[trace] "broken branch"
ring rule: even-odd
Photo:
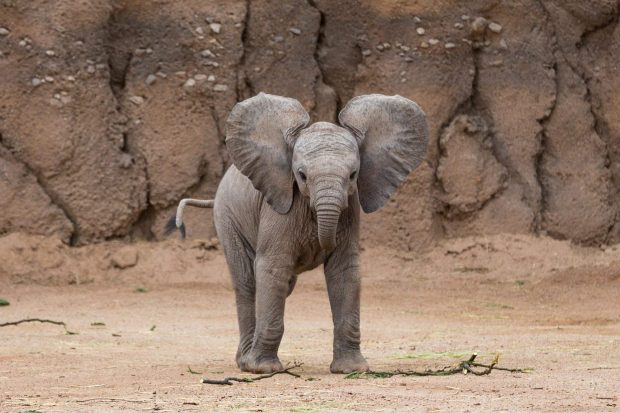
[[[496,355],[491,364],[476,363],[475,360],[478,355],[474,353],[469,359],[461,362],[456,366],[443,368],[438,370],[426,370],[422,371],[408,370],[356,372],[348,374],[344,379],[377,378],[388,378],[396,376],[445,376],[458,374],[460,373],[465,374],[470,373],[479,376],[491,374],[492,370],[497,370],[506,371],[514,373],[527,373],[531,370],[525,369],[517,369],[498,367],[496,366],[499,360],[499,353]],[[473,367],[484,368],[482,371],[474,370]]]
[[[291,371],[292,370],[301,367],[304,363],[294,363],[293,365],[285,369],[262,375],[251,377],[227,377],[221,380],[204,378],[200,382],[205,384],[224,385],[231,385],[235,382],[244,383],[249,383],[268,378],[272,377],[279,374],[287,374],[297,378],[301,376]]]
[[[12,326],[16,326],[23,323],[38,322],[42,323],[46,323],[63,326],[63,327],[67,335],[73,335],[78,334],[68,330],[65,322],[61,321],[56,321],[47,319],[33,318],[23,319],[16,321],[10,322],[0,323],[0,327]]]

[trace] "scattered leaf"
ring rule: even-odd
[[[154,331],[156,329],[156,325],[153,325],[150,329],[150,331]]]
[[[188,371],[190,374],[194,374],[199,375],[204,373],[192,370],[190,366],[188,366]]]
[[[95,322],[91,323],[91,326],[105,326],[106,324],[102,322]]]
[[[148,291],[149,290],[143,287],[139,287],[134,290],[135,293],[147,293]]]
[[[0,307],[3,306],[9,306],[10,304],[10,302],[8,300],[0,298]]]

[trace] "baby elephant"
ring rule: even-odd
[[[218,236],[223,247],[235,290],[240,339],[236,360],[240,370],[258,373],[269,373],[283,368],[278,356],[278,349],[283,335],[285,300],[292,291],[298,274],[323,264],[334,325],[332,373],[343,373],[368,370],[368,365],[360,350],[360,306],[359,235],[360,207],[368,214],[381,208],[411,171],[417,167],[425,156],[428,134],[425,114],[415,102],[399,96],[367,95],[353,98],[339,114],[339,125],[323,122],[310,124],[310,117],[297,100],[261,93],[236,105],[228,118],[226,144],[233,162],[220,183],[214,201],[183,200],[179,207],[175,225],[183,230],[181,213],[185,204],[214,208],[214,220]]]

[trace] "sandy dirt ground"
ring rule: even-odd
[[[200,384],[200,377],[221,378],[230,375],[243,376],[234,363],[237,335],[234,299],[222,254],[207,241],[126,244],[108,243],[72,249],[50,239],[13,234],[0,239],[0,296],[11,304],[0,308],[0,322],[36,317],[65,321],[74,335],[67,335],[61,326],[34,323],[0,328],[0,411],[4,412],[229,411],[283,411],[298,412],[333,411],[559,411],[619,411],[620,403],[620,248],[584,249],[565,242],[526,236],[500,236],[449,241],[418,257],[375,248],[363,253],[362,346],[373,370],[437,368],[453,364],[475,352],[487,363],[499,351],[501,366],[534,369],[529,375],[495,371],[490,376],[407,377],[350,380],[330,373],[332,325],[321,269],[302,275],[286,307],[286,331],[279,354],[283,363],[302,362],[301,378],[280,375],[259,382],[220,386]]]

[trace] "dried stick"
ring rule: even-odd
[[[267,374],[251,377],[227,377],[220,380],[203,378],[200,382],[205,384],[224,385],[231,385],[235,382],[244,383],[249,383],[268,378],[272,377],[279,374],[287,374],[297,378],[301,376],[291,371],[292,370],[301,367],[304,363],[294,363],[293,365],[282,370],[277,371]]]
[[[525,369],[516,369],[496,367],[499,360],[499,354],[497,354],[491,364],[488,365],[474,362],[478,354],[473,354],[468,360],[463,361],[456,366],[443,368],[438,370],[427,370],[423,371],[407,370],[356,372],[351,373],[344,377],[347,379],[372,378],[389,378],[395,376],[444,376],[453,375],[461,373],[465,374],[470,373],[479,376],[491,374],[492,370],[498,370],[516,373],[527,373],[531,370]],[[485,369],[481,371],[474,370],[473,367],[480,367]]]
[[[0,323],[0,327],[12,326],[16,326],[23,323],[38,322],[43,323],[47,323],[57,325],[62,325],[65,330],[66,334],[73,335],[78,334],[68,330],[65,322],[61,321],[57,321],[46,319],[32,318],[27,319],[23,319],[16,321],[10,322]]]

